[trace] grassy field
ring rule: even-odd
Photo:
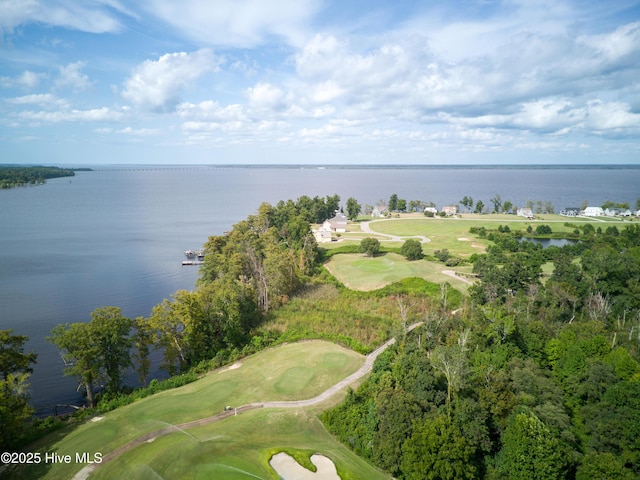
[[[443,274],[442,270],[452,270],[441,263],[423,260],[409,261],[401,255],[394,253],[385,253],[372,258],[359,254],[344,254],[332,256],[325,266],[331,273],[347,287],[354,290],[367,291],[378,289],[407,277],[419,277],[434,283],[448,282],[461,291],[466,291],[469,285],[460,279]]]
[[[146,398],[106,414],[102,420],[96,422],[90,421],[69,431],[58,431],[32,447],[30,451],[55,452],[61,455],[69,454],[75,457],[75,452],[100,452],[105,454],[141,435],[164,427],[214,415],[222,411],[226,405],[237,406],[258,401],[307,399],[315,396],[355,371],[363,364],[364,357],[352,351],[324,341],[310,341],[276,347],[244,359],[238,368],[212,372],[196,382]],[[68,479],[83,466],[72,464],[36,465],[33,469],[20,471],[11,478],[29,479],[33,478]],[[141,456],[169,455],[193,434],[172,435],[136,449]],[[265,448],[279,447],[268,443],[269,436],[265,430],[256,428],[255,437],[265,436]],[[215,444],[218,454],[232,457],[233,453],[219,452],[220,444]],[[226,419],[220,423],[234,421],[250,412],[246,412],[237,417]],[[281,414],[294,416],[301,413],[291,410]],[[289,432],[293,437],[301,427],[296,426],[296,431]],[[113,468],[118,468],[119,460],[115,460]],[[236,462],[247,462],[243,457]],[[286,421],[280,428],[286,429]],[[170,475],[166,478],[177,478]]]
[[[429,242],[423,244],[423,252],[430,257],[437,250],[447,249],[452,256],[468,259],[475,253],[484,253],[491,242],[470,233],[471,227],[484,227],[488,229],[497,229],[500,225],[509,227],[511,231],[526,231],[529,226],[534,229],[539,225],[549,225],[554,233],[569,233],[587,223],[605,228],[613,223],[622,228],[634,221],[629,219],[597,218],[570,218],[552,214],[538,215],[534,221],[512,215],[498,214],[463,214],[456,217],[443,218],[439,217],[427,218],[420,214],[402,214],[398,218],[384,219],[374,219],[369,221],[370,233],[363,232],[360,223],[349,224],[347,232],[341,234],[341,241],[322,245],[323,248],[334,249],[346,244],[358,243],[363,237],[373,237],[384,241],[385,246],[400,247],[402,242],[390,241],[391,236],[400,237],[403,242],[406,238],[421,236],[427,237]],[[442,272],[447,270],[468,275],[472,269],[470,265],[447,267],[442,263],[427,260],[410,262],[398,255],[390,252],[373,258],[369,258],[354,254],[342,254],[332,256],[325,266],[332,274],[347,287],[354,290],[368,291],[380,288],[407,277],[417,276],[433,283],[448,282],[455,288],[464,293],[468,290],[469,284],[458,278],[446,275]],[[551,273],[552,265],[545,265],[544,272],[547,277]]]
[[[324,428],[314,411],[304,410],[292,411],[276,409],[250,411],[215,424],[193,429],[187,433],[179,432],[158,439],[151,444],[131,451],[112,464],[107,464],[96,472],[91,478],[102,479],[125,478],[148,479],[216,479],[245,480],[249,478],[272,479],[279,478],[268,465],[268,460],[273,454],[284,451],[307,460],[313,453],[321,453],[334,461],[343,480],[354,479],[385,479],[389,478],[358,457],[332,437]]]

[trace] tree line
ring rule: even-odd
[[[57,167],[43,166],[32,166],[28,167],[12,166],[0,166],[0,189],[5,189],[20,186],[41,184],[45,183],[46,179],[69,176],[75,176],[74,170]]]

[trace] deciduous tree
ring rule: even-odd
[[[361,253],[365,253],[367,256],[372,257],[378,253],[380,249],[380,243],[376,238],[367,237],[361,241],[359,249]]]

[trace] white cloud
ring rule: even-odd
[[[24,24],[35,23],[57,26],[93,33],[118,32],[122,27],[115,13],[134,15],[116,0],[94,0],[87,2],[63,0],[0,0],[0,32],[11,32],[17,27]]]
[[[47,75],[42,73],[37,73],[27,70],[17,77],[0,77],[0,86],[4,88],[11,88],[16,86],[24,89],[29,90],[36,88],[40,83],[41,80],[47,77]]]
[[[56,88],[60,89],[65,88],[69,88],[75,91],[81,91],[86,90],[92,85],[87,75],[82,73],[81,70],[87,63],[79,60],[78,62],[68,64],[68,65],[59,67],[59,77],[56,79],[55,84]]]
[[[209,49],[204,49],[191,53],[181,52],[162,55],[157,61],[148,60],[137,66],[131,76],[126,80],[122,96],[135,105],[155,111],[167,111],[173,108],[179,103],[181,90],[205,73],[218,71],[223,59],[216,57]]]
[[[599,101],[593,101],[588,106],[588,118],[586,122],[586,126],[598,132],[610,130],[633,129],[636,133],[640,132],[640,114],[630,112],[630,106],[621,102],[612,102],[606,103]]]
[[[212,46],[227,45],[239,47],[253,47],[261,44],[274,36],[285,40],[291,44],[299,44],[306,35],[306,25],[317,10],[319,5],[317,1],[309,0],[279,0],[276,4],[262,0],[217,0],[213,2],[209,0],[183,0],[179,2],[172,0],[147,0],[142,3],[150,13],[160,18],[186,37],[206,45]]]
[[[247,98],[248,96],[250,106],[260,109],[277,110],[281,110],[285,105],[285,95],[282,90],[268,83],[258,83],[253,87],[247,89]]]
[[[161,129],[141,128],[135,129],[131,127],[127,127],[117,130],[112,128],[104,127],[94,129],[95,132],[101,134],[119,134],[135,136],[148,136],[157,135],[161,133]]]
[[[52,94],[33,94],[4,100],[8,103],[18,105],[38,105],[42,107],[57,107],[66,106],[67,102],[59,98]]]
[[[71,110],[51,111],[27,111],[19,112],[16,116],[23,120],[48,122],[49,123],[72,122],[87,121],[91,122],[98,121],[120,121],[123,117],[123,113],[105,107],[92,109],[84,110],[79,110],[75,109]]]

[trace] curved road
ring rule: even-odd
[[[389,241],[402,242],[408,239],[419,239],[423,243],[427,243],[431,240],[424,236],[419,235],[407,236],[401,236],[393,235],[377,232],[371,229],[370,225],[371,221],[360,222],[360,225],[362,232],[387,237],[389,237],[382,241]],[[397,220],[395,219],[384,219],[387,220]],[[406,219],[396,219],[399,220],[408,220]]]
[[[100,466],[116,458],[139,445],[153,441],[157,438],[178,431],[183,431],[188,429],[213,423],[242,412],[259,408],[301,408],[316,405],[330,398],[346,387],[353,384],[370,372],[377,357],[397,340],[394,337],[366,356],[364,364],[355,372],[315,397],[306,400],[286,401],[276,401],[248,404],[226,412],[177,425],[172,425],[143,435],[121,446],[115,450],[103,456],[101,464],[91,464],[84,466],[71,480],[86,480],[92,472]],[[424,322],[418,322],[408,327],[406,331],[411,331]]]

